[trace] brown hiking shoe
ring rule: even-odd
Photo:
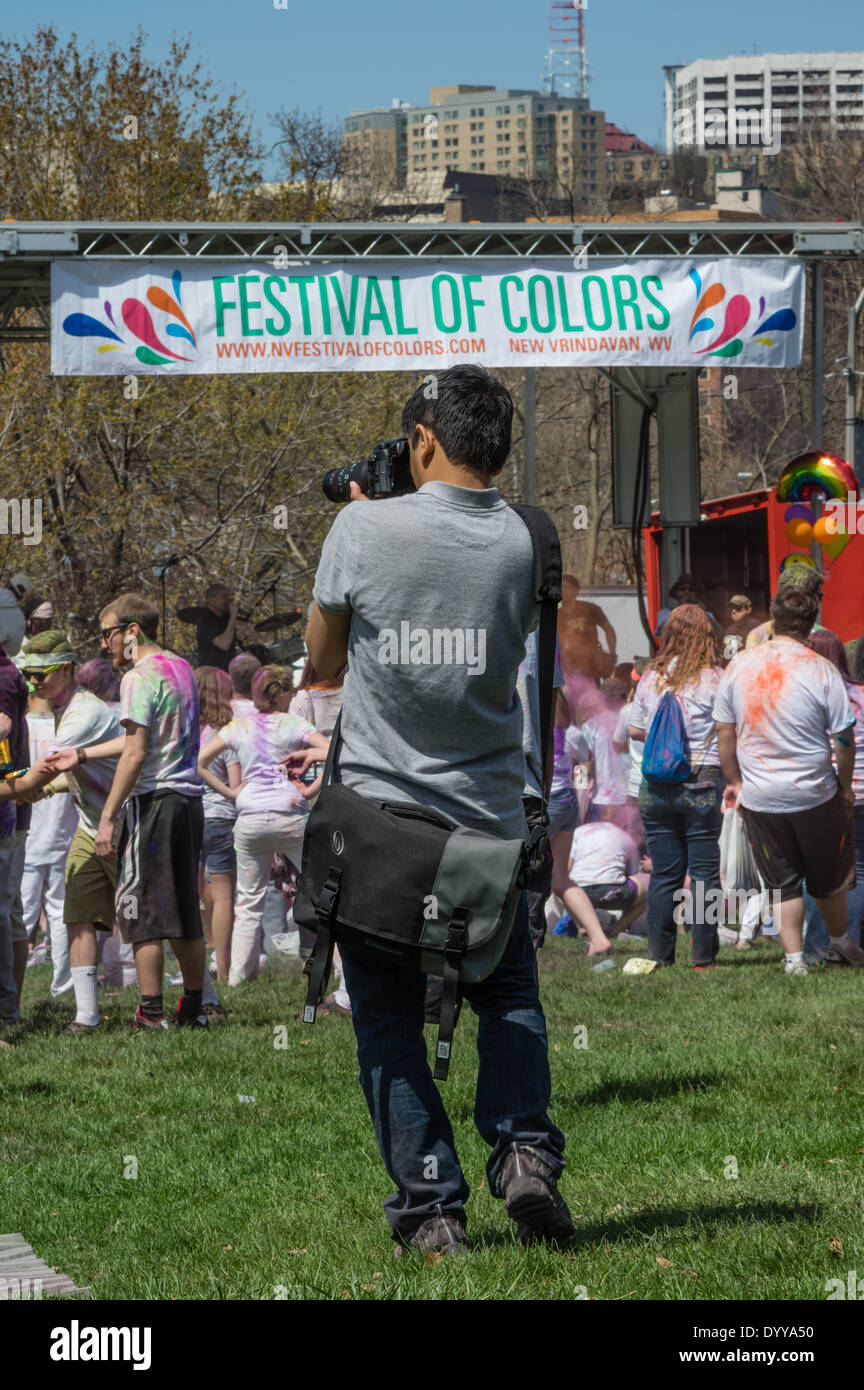
[[[575,1228],[566,1204],[557,1189],[557,1180],[552,1170],[532,1148],[514,1144],[505,1158],[497,1180],[498,1192],[504,1198],[508,1216],[517,1222],[517,1234],[520,1242],[527,1244],[540,1240],[563,1244],[575,1234]]]
[[[444,1214],[439,1206],[437,1213],[424,1221],[415,1231],[406,1244],[403,1240],[395,1245],[394,1255],[398,1257],[415,1250],[439,1253],[450,1256],[465,1254],[466,1229],[464,1222],[453,1216]]]

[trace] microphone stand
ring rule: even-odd
[[[161,593],[161,632],[163,649],[167,644],[166,597],[166,572],[172,567],[181,563],[184,557],[172,555],[165,561],[158,574]]]

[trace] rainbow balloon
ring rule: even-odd
[[[786,465],[776,487],[775,494],[778,502],[805,503],[820,495],[830,499],[839,499],[845,503],[850,496],[853,501],[857,499],[857,480],[848,462],[838,455],[815,450],[799,455]],[[823,545],[824,554],[833,561],[844,551],[851,538],[849,534],[840,534]]]
[[[819,451],[811,451],[795,457],[784,469],[776,487],[776,499],[781,502],[807,502],[818,492],[824,493],[826,497],[847,500],[847,494],[852,492],[854,501],[857,496],[857,482],[851,466],[840,456]]]

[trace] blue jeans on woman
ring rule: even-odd
[[[719,841],[722,822],[722,801],[725,782],[720,768],[709,767],[701,770],[697,783],[664,784],[642,780],[639,796],[639,810],[644,826],[652,868],[647,902],[650,957],[663,965],[674,964],[677,926],[674,913],[682,898],[675,896],[682,888],[689,868],[692,891],[700,881],[704,883],[705,905],[720,903],[721,897],[710,898],[708,893],[721,891]],[[692,928],[692,962],[694,966],[711,965],[715,960],[719,945],[717,926],[695,921],[695,913]],[[716,919],[716,907],[710,914]]]
[[[351,999],[361,1084],[367,1101],[382,1159],[398,1190],[383,1203],[395,1239],[407,1240],[438,1208],[462,1221],[469,1188],[457,1158],[452,1127],[428,1064],[424,1028],[425,975],[340,946],[346,985]],[[523,892],[508,945],[495,971],[481,983],[463,986],[463,993],[479,1020],[477,1042],[479,1065],[474,1112],[475,1125],[492,1150],[486,1169],[490,1192],[497,1196],[496,1180],[507,1152],[514,1143],[531,1147],[557,1177],[564,1170],[564,1137],[546,1114],[551,1092],[546,1029],[535,974],[535,953],[530,941],[526,899]]]

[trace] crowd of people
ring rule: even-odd
[[[553,782],[549,806],[554,864],[554,896],[547,920],[559,931],[587,935],[589,955],[604,956],[614,935],[644,931],[656,967],[674,964],[679,934],[689,932],[695,970],[716,969],[719,946],[725,941],[749,950],[756,935],[780,935],[786,974],[801,976],[815,963],[864,966],[860,945],[864,866],[864,642],[846,644],[818,624],[821,574],[799,564],[783,571],[767,622],[758,624],[746,595],[731,596],[731,622],[724,633],[701,601],[701,587],[687,575],[672,589],[675,605],[659,614],[657,656],[598,684],[590,678],[595,665],[570,671],[559,687]],[[679,781],[643,776],[646,742],[667,691],[679,705],[691,766]],[[752,852],[752,876],[747,888],[757,912],[738,920],[739,898],[729,905],[721,850],[724,816],[740,817]]]
[[[101,658],[86,659],[48,613],[36,629],[27,621],[20,650],[11,658],[0,647],[0,733],[4,779],[0,784],[0,1028],[18,1023],[27,964],[52,963],[51,995],[74,997],[75,1012],[62,1031],[87,1034],[100,1028],[98,963],[112,941],[111,959],[135,973],[141,999],[133,1023],[137,1031],[165,1030],[163,942],[177,959],[177,975],[167,975],[183,991],[172,1021],[175,1026],[206,1027],[226,1017],[217,987],[232,988],[256,977],[268,951],[300,954],[299,932],[292,931],[290,904],[300,863],[304,827],[321,780],[312,769],[301,783],[284,764],[288,753],[317,749],[323,764],[342,697],[342,678],[319,681],[308,661],[295,689],[293,672],[243,652],[228,662],[228,669],[191,664],[157,645],[158,609],[141,595],[122,594],[100,615]],[[351,1012],[338,989],[325,1005],[334,1012]]]
[[[286,764],[297,750],[315,749],[323,762],[341,705],[343,677],[320,680],[308,660],[296,687],[292,672],[235,649],[233,596],[223,584],[206,593],[214,621],[202,624],[198,647],[220,662],[196,667],[156,645],[157,609],[141,596],[122,594],[101,616],[102,657],[81,659],[44,599],[30,605],[15,660],[0,654],[0,729],[15,776],[0,785],[0,952],[0,1026],[18,1022],[26,966],[51,961],[53,996],[73,995],[76,1011],[63,1030],[80,1035],[100,1028],[98,964],[113,936],[111,958],[136,975],[141,998],[133,1025],[141,1031],[168,1027],[163,1000],[163,940],[177,958],[178,971],[164,976],[184,989],[173,1023],[206,1027],[225,1018],[224,992],[255,978],[270,955],[307,953],[310,942],[294,928],[291,911],[306,822],[321,781],[313,768],[298,780]],[[820,576],[795,566],[783,575],[768,622],[758,625],[746,595],[731,596],[729,625],[723,633],[688,575],[673,590],[674,606],[659,615],[657,657],[616,664],[615,633],[599,608],[578,599],[578,582],[565,576],[555,680],[554,758],[548,801],[553,893],[534,903],[531,938],[541,946],[547,929],[588,938],[587,958],[600,969],[614,939],[646,939],[656,966],[673,965],[680,933],[689,931],[694,969],[714,969],[722,941],[748,950],[756,934],[781,936],[787,974],[803,975],[815,961],[861,965],[860,925],[864,894],[864,669],[851,672],[844,644],[817,624]],[[773,893],[780,910],[759,925],[680,911],[682,889],[700,903],[724,898],[720,844],[724,814],[743,816],[755,858],[754,892]],[[666,690],[680,703],[692,765],[684,781],[666,784],[642,777],[644,744]],[[529,644],[517,684],[523,703],[528,796],[541,792],[536,711],[526,697],[527,682],[536,686],[536,648]],[[325,1012],[352,1014],[336,952],[336,987],[322,1005]]]

